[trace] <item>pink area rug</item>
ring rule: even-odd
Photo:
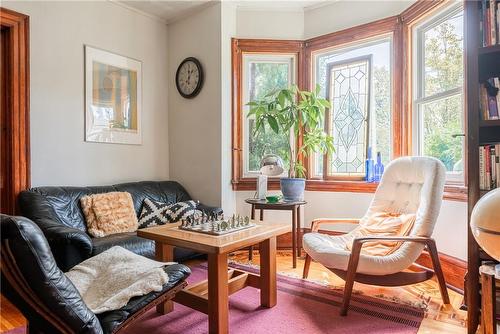
[[[423,310],[360,295],[353,295],[348,316],[344,317],[339,316],[339,309],[342,298],[342,292],[303,280],[278,275],[278,303],[274,308],[268,309],[260,307],[260,291],[254,288],[248,287],[237,292],[230,297],[230,333],[249,333],[253,334],[266,333],[299,333],[303,334],[316,333],[358,333],[362,334],[369,333],[416,333],[424,316]],[[182,305],[175,304],[175,309],[172,313],[160,316],[153,310],[147,313],[142,320],[127,329],[126,334],[141,333],[159,334],[176,333],[187,334],[206,333],[208,329],[208,317],[204,314],[188,308]],[[202,264],[193,268],[188,281],[194,283],[207,278],[207,271],[206,264]],[[259,270],[239,265],[231,265],[236,268],[254,272]]]
[[[369,334],[416,333],[424,316],[423,310],[362,295],[353,295],[348,316],[342,318],[339,314],[339,309],[342,298],[342,291],[332,289],[304,280],[278,275],[278,303],[274,308],[268,309],[260,307],[260,291],[249,286],[230,296],[230,333],[239,334],[285,334],[299,333],[304,334],[322,333],[343,334]],[[191,334],[208,333],[208,317],[204,314],[176,303],[173,313],[160,316],[154,309],[146,313],[143,318],[126,330],[126,334]],[[207,273],[206,263],[192,268],[192,275],[187,279],[191,284],[206,279]],[[258,269],[240,265],[230,265],[233,267],[257,273]],[[4,334],[26,334],[25,328],[20,327]]]

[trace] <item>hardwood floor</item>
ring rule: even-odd
[[[0,295],[0,332],[3,333],[9,330],[22,326],[26,326],[26,320],[18,310],[2,295]]]
[[[415,305],[426,304],[427,308],[426,314],[419,330],[418,334],[437,333],[459,334],[466,333],[466,312],[459,310],[463,296],[453,291],[449,290],[451,305],[447,306],[442,304],[437,282],[433,281],[425,282],[406,287],[386,288],[370,286],[359,283],[355,283],[354,289],[355,293],[360,293],[382,298]],[[1,295],[0,304],[0,333],[26,324],[25,318]],[[340,289],[343,285],[343,281],[318,263],[312,262],[308,279]],[[293,270],[291,251],[278,251],[277,256],[277,269],[279,273],[301,278],[304,261],[302,257],[298,259],[297,268]],[[248,263],[248,251],[241,251],[231,255],[229,259],[241,263]],[[259,265],[259,254],[255,251],[251,264]],[[186,263],[188,265],[196,265],[202,260],[194,260]]]

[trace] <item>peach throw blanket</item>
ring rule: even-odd
[[[416,214],[395,214],[383,212],[379,212],[367,217],[362,218],[359,226],[352,233],[355,238],[369,236],[406,236],[411,231],[416,219]],[[362,248],[362,253],[367,255],[378,256],[385,256],[391,254],[400,247],[401,242],[393,241],[376,241],[365,243]],[[352,244],[348,242],[346,246],[348,250],[352,250]]]

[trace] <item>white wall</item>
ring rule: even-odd
[[[304,36],[304,12],[301,10],[279,10],[275,9],[271,10],[253,10],[242,8],[237,9],[236,32],[236,37],[241,38],[283,39],[287,39],[292,40],[297,39],[301,40]]]
[[[378,20],[384,18],[399,14],[416,1],[414,0],[400,0],[398,1],[340,1],[324,6],[305,11],[304,20],[304,38],[310,38],[315,37]]]
[[[359,218],[364,215],[373,197],[374,194],[306,191],[304,196],[307,203],[302,210],[302,227],[309,227],[312,220],[316,218]],[[467,253],[466,247],[467,243],[467,203],[451,201],[443,201],[440,214],[434,230],[433,236],[437,243],[438,251],[466,261]],[[236,197],[236,212],[241,214],[250,215],[250,205],[243,202],[247,198],[253,198],[254,191],[238,191]],[[265,219],[277,221],[291,221],[291,213],[287,211],[265,211]],[[348,231],[350,226],[340,226],[341,230]]]
[[[2,1],[2,6],[30,16],[30,77],[31,100],[30,104],[32,185],[101,185],[125,181],[153,179],[169,179],[167,104],[167,25],[107,1],[103,2],[20,2]],[[142,61],[143,81],[143,145],[100,144],[84,142],[84,43]]]
[[[222,20],[221,29],[221,44],[222,48],[221,53],[221,100],[222,106],[221,110],[222,114],[221,121],[221,148],[222,152],[221,167],[221,206],[225,212],[235,212],[236,199],[235,198],[236,194],[232,189],[231,181],[232,171],[232,137],[231,139],[232,129],[231,115],[232,113],[232,83],[231,79],[232,67],[231,61],[232,57],[231,42],[231,38],[236,36],[236,28],[237,17],[236,6],[229,2],[223,2],[221,6],[221,16]]]
[[[169,119],[168,123],[170,162],[170,178],[179,181],[187,190],[193,198],[201,201],[206,204],[220,206],[221,202],[222,149],[221,118],[221,84],[221,4],[217,3],[201,10],[188,17],[168,25],[168,46],[169,52],[168,71]],[[205,83],[199,95],[192,99],[185,99],[177,92],[175,81],[175,74],[178,66],[185,57],[196,57],[201,63],[204,69]]]

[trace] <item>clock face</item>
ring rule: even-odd
[[[191,58],[187,58],[182,62],[177,70],[176,77],[176,82],[177,88],[179,92],[183,97],[188,98],[192,98],[198,94],[201,89],[203,82],[203,71],[200,62],[195,58],[189,57]]]

